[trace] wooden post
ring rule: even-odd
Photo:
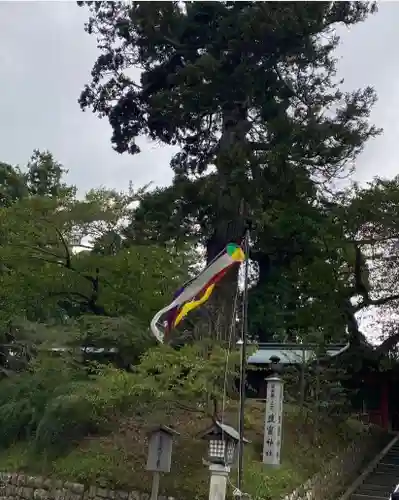
[[[151,500],[157,500],[158,498],[159,489],[160,479],[160,473],[158,472],[154,472],[153,475],[152,485],[151,496]]]
[[[158,500],[160,477],[160,472],[170,472],[172,451],[173,436],[180,434],[173,429],[162,425],[158,425],[150,430],[148,434],[149,440],[148,454],[146,468],[149,471],[153,473],[151,500]]]

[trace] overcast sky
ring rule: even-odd
[[[111,130],[106,120],[100,120],[90,112],[83,113],[80,109],[77,100],[83,85],[90,80],[90,70],[98,54],[94,39],[84,32],[83,25],[87,17],[86,9],[77,7],[76,2],[0,2],[0,161],[25,165],[34,148],[50,150],[69,171],[69,180],[83,190],[103,185],[124,190],[131,179],[136,188],[150,181],[160,184],[168,183],[172,178],[168,166],[171,150],[143,141],[143,152],[138,156],[119,155],[112,150],[110,140]],[[372,84],[378,92],[379,99],[372,116],[373,121],[385,130],[384,135],[370,143],[358,162],[357,179],[364,181],[376,175],[392,176],[398,173],[396,159],[399,155],[399,59],[397,55],[399,44],[399,3],[385,2],[380,4],[380,12],[361,25],[344,34],[341,50],[340,70],[348,89]]]

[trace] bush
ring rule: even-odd
[[[52,399],[47,406],[38,425],[34,445],[35,452],[44,452],[58,454],[64,452],[77,441],[86,436],[109,430],[109,424],[121,412],[125,411],[133,404],[137,403],[134,388],[132,375],[116,369],[107,368],[87,381],[71,384],[65,388],[65,392]]]
[[[84,436],[98,432],[98,423],[90,400],[83,397],[79,394],[65,394],[54,398],[47,407],[41,420],[38,425],[34,443],[34,451],[41,452],[46,452],[49,454],[57,454],[67,450],[69,446]]]
[[[32,441],[34,451],[54,454],[64,451],[76,441],[88,435],[108,430],[109,424],[121,411],[125,411],[132,403],[136,403],[135,388],[132,375],[120,370],[107,367],[95,367],[83,368],[67,357],[53,358],[44,357],[34,362],[28,371],[2,381],[0,385],[0,446],[6,448],[18,441]]]
[[[31,442],[33,451],[52,458],[67,451],[78,441],[87,436],[110,431],[120,414],[148,414],[159,404],[164,407],[169,405],[188,406],[210,413],[215,410],[216,403],[223,400],[225,389],[229,388],[237,373],[237,353],[230,353],[229,365],[225,367],[226,353],[222,348],[214,346],[211,350],[202,345],[184,346],[178,353],[167,345],[148,350],[133,373],[100,364],[80,365],[67,357],[53,358],[43,358],[34,363],[30,371],[16,376],[0,384],[0,446],[8,447],[16,441],[26,440]]]
[[[76,347],[92,347],[105,349],[105,351],[101,356],[98,352],[94,355],[86,352],[84,356],[87,360],[94,359],[105,364],[112,362],[116,367],[129,370],[131,366],[138,364],[142,355],[151,347],[155,346],[156,342],[153,336],[149,334],[147,325],[143,325],[137,318],[127,317],[115,317],[89,316],[80,317],[71,324],[75,336],[68,340],[69,345]],[[110,349],[116,349],[115,353],[106,352]]]
[[[32,438],[41,419],[48,403],[53,398],[72,381],[86,377],[85,372],[74,365],[72,361],[64,359],[53,359],[43,358],[34,363],[29,371],[14,376],[1,382],[0,387],[0,445],[6,447],[19,440]]]

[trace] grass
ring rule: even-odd
[[[156,423],[172,424],[180,433],[173,450],[172,472],[161,477],[161,493],[175,496],[181,500],[198,500],[206,498],[209,478],[207,467],[202,464],[202,457],[206,457],[206,443],[197,438],[198,434],[209,425],[209,420],[199,413],[191,413],[171,410],[139,416],[115,418],[114,431],[105,436],[87,437],[71,451],[55,459],[47,459],[43,454],[38,457],[30,452],[26,443],[20,443],[0,453],[0,469],[8,471],[22,471],[103,486],[129,490],[150,490],[151,475],[144,471],[147,449],[145,429]],[[312,417],[308,414],[305,418],[301,417],[296,406],[285,405],[282,458],[282,466],[277,469],[265,469],[260,462],[263,439],[264,404],[250,401],[247,406],[245,422],[246,436],[251,442],[245,449],[245,465],[244,488],[253,498],[274,499],[294,489],[319,470],[320,465],[330,460],[355,440],[363,439],[368,430],[356,421],[349,421],[339,426],[325,425],[320,433],[317,447],[312,444]],[[237,409],[232,407],[230,415],[226,416],[226,421],[234,425],[237,419]],[[236,471],[232,470],[230,477],[232,483],[236,483]]]

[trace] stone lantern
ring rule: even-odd
[[[209,500],[224,500],[226,496],[227,479],[230,471],[230,467],[235,464],[237,458],[238,444],[240,440],[239,433],[231,426],[215,421],[213,425],[201,435],[202,439],[208,440],[208,456],[209,468],[211,475],[210,481]],[[244,439],[245,444],[250,441]]]

